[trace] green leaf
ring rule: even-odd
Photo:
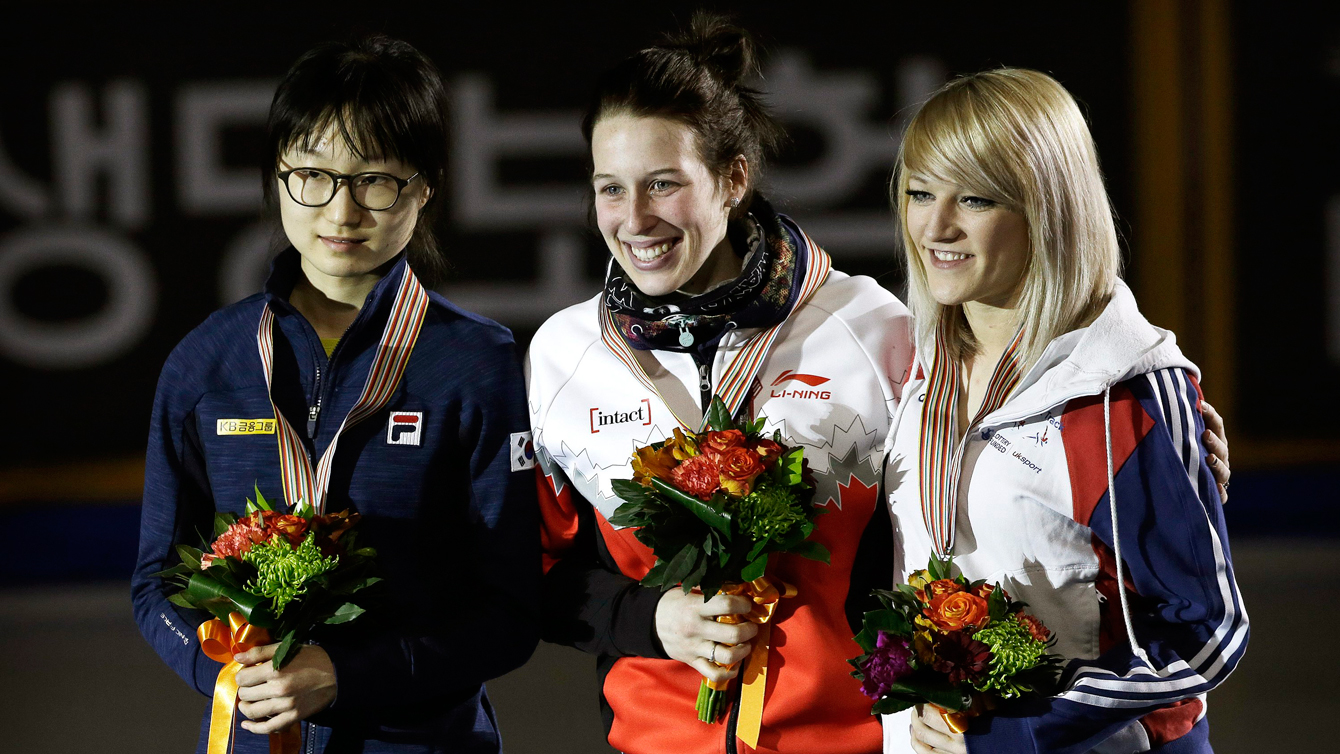
[[[374,576],[368,576],[334,584],[329,587],[330,593],[341,595],[351,594],[373,585],[382,581],[384,579]]]
[[[205,573],[196,573],[191,577],[186,590],[188,599],[197,603],[221,600],[229,604],[230,610],[239,612],[251,623],[261,627],[269,628],[274,625],[275,617],[268,609],[269,599],[221,583]]]
[[[714,431],[725,431],[737,428],[725,404],[719,396],[714,396],[710,407],[704,421],[704,426]]]
[[[1003,619],[1006,615],[1008,607],[1003,591],[998,584],[987,598],[989,618],[993,621],[997,621]]]
[[[951,711],[960,711],[969,707],[971,703],[971,698],[963,692],[942,680],[925,681],[912,678],[899,683],[890,684],[891,693],[909,694]]]
[[[272,659],[273,668],[277,670],[281,669],[291,658],[297,648],[296,639],[296,631],[291,630],[285,633]]]
[[[195,572],[185,563],[180,563],[169,568],[150,575],[151,578],[167,578],[175,576],[179,576],[188,575]]]
[[[689,573],[682,581],[686,592],[699,585],[709,566],[709,559],[705,553],[697,552],[695,555],[695,565]]]
[[[662,582],[667,585],[672,585],[681,583],[693,567],[698,550],[691,544],[685,544],[669,562]]]
[[[929,561],[927,570],[933,580],[949,579],[952,572],[952,556],[943,560],[933,553],[932,554]]]
[[[185,545],[179,544],[175,548],[181,560],[183,565],[187,566],[191,571],[196,572],[201,570],[201,562],[202,551],[198,549]]]
[[[192,609],[200,609],[188,599],[185,592],[176,592],[167,598],[170,603],[182,607]]]
[[[894,696],[890,695],[882,698],[873,704],[871,711],[871,715],[878,715],[891,714],[905,710],[915,705],[918,702],[899,696]]]
[[[271,511],[274,509],[271,505],[265,498],[259,490],[258,485],[254,482],[253,486],[256,497],[256,506],[261,509],[267,511]]]
[[[867,626],[854,636],[853,639],[862,649],[866,653],[873,652],[877,647],[877,641],[878,635],[877,631],[873,631]],[[859,668],[860,663],[864,662],[864,656],[852,662]]]
[[[671,500],[684,506],[706,524],[729,536],[731,517],[729,512],[717,509],[695,497],[686,494],[669,484],[657,479],[652,479],[653,487]]]
[[[350,602],[345,602],[330,616],[323,621],[325,624],[338,624],[350,621],[358,617],[365,612],[364,608]]]
[[[626,479],[619,479],[612,482],[612,488],[616,495],[627,504],[631,503],[642,504],[646,503],[652,496],[651,490],[638,482]]]
[[[234,513],[216,513],[214,517],[213,528],[215,538],[225,533],[231,525],[233,525],[239,519]]]
[[[822,562],[826,564],[830,564],[830,553],[828,549],[820,543],[810,540],[806,540],[789,549],[788,552],[811,560]]]
[[[664,577],[667,565],[666,561],[658,559],[655,564],[641,580],[640,582],[643,586],[650,587],[658,587],[665,588]]]
[[[755,543],[746,556],[747,560],[752,561],[758,558],[772,541],[769,539],[764,539]]]
[[[291,514],[309,521],[316,515],[316,511],[312,505],[306,502],[300,502],[291,512]]]
[[[751,561],[741,572],[741,581],[752,581],[762,577],[765,573],[767,562],[767,557],[763,556]]]

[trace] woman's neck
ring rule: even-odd
[[[326,275],[310,267],[304,258],[302,262],[300,275],[288,300],[311,324],[321,339],[340,338],[353,323],[367,297],[381,278],[380,271],[353,277],[339,277]]]
[[[707,291],[723,282],[731,280],[739,276],[743,269],[743,258],[735,253],[728,233],[713,250],[703,264],[690,280],[679,288],[679,292],[690,295],[697,295]]]
[[[1003,306],[994,306],[976,302],[968,302],[963,305],[964,315],[977,343],[977,350],[963,360],[960,386],[962,399],[958,403],[958,425],[960,433],[967,431],[972,418],[978,414],[989,390],[991,376],[1001,356],[1013,340],[1018,327],[1017,323],[1015,301]]]

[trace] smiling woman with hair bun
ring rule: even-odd
[[[860,754],[879,751],[881,731],[845,662],[873,573],[887,569],[892,532],[877,493],[882,444],[912,355],[908,315],[903,305],[871,279],[831,271],[829,257],[792,219],[778,213],[758,190],[764,167],[783,135],[749,82],[757,70],[751,36],[717,15],[696,14],[688,30],[633,55],[600,78],[582,126],[590,147],[595,224],[611,255],[603,293],[553,316],[535,335],[528,357],[529,392],[537,452],[545,477],[541,482],[544,553],[544,637],[597,655],[602,705],[610,745],[629,754],[741,751]],[[816,501],[826,509],[812,537],[833,553],[831,566],[790,555],[773,556],[767,575],[797,587],[797,596],[782,600],[774,617],[761,709],[734,701],[724,723],[699,723],[694,702],[701,678],[730,679],[753,648],[755,624],[724,625],[713,618],[749,612],[749,599],[647,589],[638,584],[655,560],[630,529],[615,529],[608,521],[619,504],[610,482],[631,477],[630,454],[635,447],[665,438],[680,426],[696,430],[715,394],[742,417],[765,417],[788,445],[803,446],[818,483]]]

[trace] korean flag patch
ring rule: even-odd
[[[402,445],[421,446],[423,412],[392,411],[389,416],[387,432],[387,443],[393,445]]]
[[[535,468],[536,462],[531,432],[518,432],[511,434],[510,451],[511,471],[521,471]]]

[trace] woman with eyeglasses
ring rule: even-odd
[[[277,645],[260,646],[236,656],[239,724],[232,733],[235,752],[269,752],[268,735],[301,722],[302,751],[417,752],[498,752],[497,724],[482,684],[526,662],[537,640],[538,526],[523,383],[509,331],[427,292],[445,269],[431,226],[443,191],[446,160],[445,91],[438,71],[406,43],[373,36],[348,44],[324,44],[299,58],[278,87],[269,116],[264,188],[270,206],[276,206],[290,247],[279,253],[264,291],[215,313],[177,345],[162,370],[151,421],[138,563],[133,580],[134,612],[143,635],[186,682],[209,696],[221,666],[202,653],[194,631],[205,615],[173,605],[158,572],[176,563],[175,543],[196,544],[217,510],[241,513],[254,485],[269,498],[295,503],[300,490],[319,510],[360,512],[361,543],[376,548],[380,585],[358,620],[320,632],[279,672],[270,665]],[[287,489],[284,479],[325,457],[332,471],[310,488]],[[260,419],[253,434],[229,433],[227,419]],[[352,413],[367,384],[383,399]],[[411,337],[383,347],[383,335],[396,327]],[[205,751],[210,718],[207,710],[199,750]],[[285,441],[298,450],[281,455]]]

